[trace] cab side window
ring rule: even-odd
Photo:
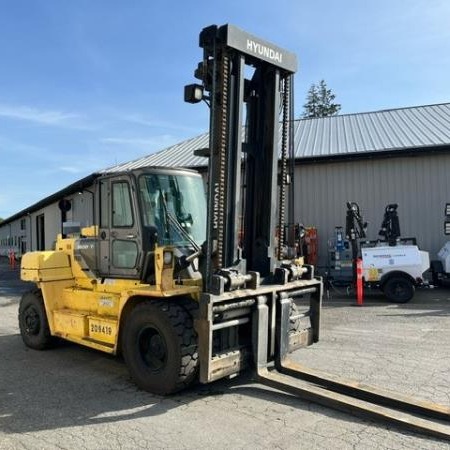
[[[112,183],[111,189],[112,191],[112,228],[131,228],[134,224],[130,186],[127,181],[117,181]],[[115,268],[122,269],[131,269],[136,266],[138,254],[138,246],[135,240],[122,239],[118,236],[112,239],[111,249],[112,251],[112,263]]]
[[[134,221],[133,217],[131,199],[129,183],[122,181],[118,182],[114,182],[112,185],[112,227],[129,227],[133,226]]]

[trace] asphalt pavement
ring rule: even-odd
[[[441,449],[450,448],[448,443],[336,411],[269,389],[254,382],[249,374],[207,385],[199,385],[170,397],[157,396],[141,391],[131,382],[123,360],[68,343],[47,351],[36,351],[26,348],[19,337],[17,314],[20,295],[32,287],[18,279],[19,270],[9,268],[5,257],[0,259],[0,449],[207,449]],[[294,359],[308,366],[412,396],[450,405],[450,289],[420,290],[409,304],[402,305],[387,303],[378,292],[368,293],[363,307],[354,307],[354,300],[343,291],[332,290],[324,300],[322,328],[320,343],[294,353]]]

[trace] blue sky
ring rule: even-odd
[[[193,72],[202,55],[198,43],[198,33],[207,25],[231,23],[296,53],[300,62],[295,81],[296,116],[300,116],[309,86],[324,78],[342,105],[341,114],[450,101],[450,2],[446,0],[309,1],[281,0],[273,2],[257,0],[224,1],[96,0],[59,1],[55,0],[5,0],[0,3],[0,217],[6,218],[75,181],[99,169],[149,154],[206,131],[208,126],[208,112],[205,104],[191,105],[183,103],[183,86],[194,81]]]

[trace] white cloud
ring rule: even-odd
[[[20,106],[0,104],[0,117],[16,120],[31,122],[35,124],[46,126],[53,126],[77,129],[91,129],[93,128],[91,124],[88,125],[85,120],[86,118],[81,115],[76,113],[53,110],[46,110],[28,106]]]
[[[176,123],[165,121],[149,119],[139,114],[130,114],[119,117],[121,120],[129,122],[135,124],[155,128],[165,129],[185,132],[197,134],[201,133],[203,130],[194,127],[184,126]]]
[[[57,169],[64,172],[76,174],[81,173],[86,171],[86,169],[85,167],[81,168],[73,166],[61,166]]]
[[[14,119],[30,121],[42,124],[51,125],[57,125],[68,120],[74,119],[79,117],[77,114],[65,113],[59,111],[41,110],[26,106],[18,106],[0,105],[0,116]]]
[[[174,136],[166,134],[167,135],[161,135],[149,138],[129,138],[113,137],[101,138],[100,142],[105,144],[126,145],[131,146],[152,147],[156,146],[160,149],[164,148],[164,146],[170,145],[173,143],[178,142],[177,138]]]

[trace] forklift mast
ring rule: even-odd
[[[294,240],[293,225],[293,162],[289,163],[288,157],[293,157],[293,76],[297,66],[296,55],[230,25],[214,26],[204,28],[200,35],[200,45],[203,49],[203,60],[194,74],[203,84],[185,86],[185,100],[194,103],[204,99],[210,106],[210,122],[208,186],[208,213],[205,268],[204,272],[205,292],[220,293],[232,278],[236,283],[249,281],[252,273],[259,273],[262,279],[272,275],[286,254],[293,255]]]

